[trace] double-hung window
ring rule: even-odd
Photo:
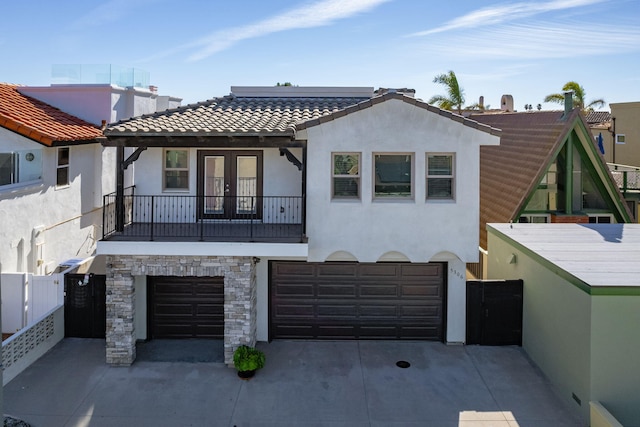
[[[427,157],[426,196],[427,200],[436,199],[453,199],[455,194],[455,158],[453,154],[439,153],[428,153]]]
[[[385,198],[413,198],[413,153],[373,153],[373,159],[374,183],[374,198],[378,199]]]
[[[332,153],[332,197],[336,199],[359,199],[361,194],[360,187],[361,180],[360,177],[360,153]]]
[[[189,186],[189,167],[188,150],[184,149],[167,149],[164,153],[164,175],[163,177],[165,190],[188,190]]]
[[[69,185],[69,155],[70,151],[69,147],[59,147],[57,150],[57,157],[56,180],[56,187],[65,186]]]

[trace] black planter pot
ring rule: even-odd
[[[238,371],[237,373],[239,378],[240,378],[244,380],[248,380],[254,376],[256,371],[255,370],[252,370],[248,371]]]

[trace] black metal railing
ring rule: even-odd
[[[103,240],[152,240],[192,241],[302,241],[304,236],[303,223],[303,198],[299,196],[201,196],[175,195],[134,195],[132,190],[123,199],[124,212],[123,225],[118,227],[116,195],[110,194],[104,197]]]

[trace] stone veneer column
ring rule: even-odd
[[[233,351],[242,344],[254,346],[256,341],[256,294],[257,296],[255,266],[252,257],[225,257],[207,256],[199,257],[177,256],[123,256],[107,256],[107,363],[114,365],[131,365],[136,356],[134,321],[135,296],[134,291],[134,276],[218,277],[224,277],[224,356],[226,365],[233,365]]]
[[[236,260],[234,264],[227,264],[230,268],[225,276],[225,300],[224,304],[225,332],[224,347],[225,363],[231,366],[233,365],[233,353],[239,345],[255,346],[257,325],[256,320],[257,305],[256,300],[257,291],[256,284],[255,266],[252,259],[245,257]]]
[[[121,257],[107,256],[106,263],[107,267],[106,288],[106,363],[113,365],[131,365],[136,358],[136,344],[134,323],[135,309],[135,293],[134,282],[127,259]]]

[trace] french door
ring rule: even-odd
[[[198,208],[200,218],[225,219],[260,219],[262,208],[262,151],[237,151],[203,150],[198,152],[198,195],[202,196]]]

